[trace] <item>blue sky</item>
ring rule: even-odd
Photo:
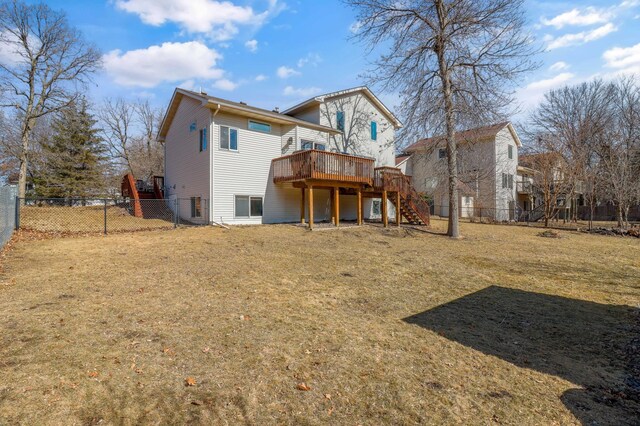
[[[290,106],[315,94],[361,85],[360,75],[367,70],[373,57],[366,57],[363,48],[349,38],[355,22],[354,13],[336,0],[145,0],[77,1],[49,0],[48,4],[67,13],[69,20],[104,52],[104,69],[96,78],[90,95],[97,102],[106,97],[148,98],[155,106],[166,107],[175,86],[204,90],[210,94],[267,108]],[[611,78],[622,73],[640,72],[640,0],[548,1],[527,0],[526,5],[532,31],[545,50],[540,56],[543,66],[523,80],[517,96],[524,109],[536,104],[546,90],[566,84],[576,83],[597,76]],[[392,93],[379,93],[380,97],[392,107],[399,101]]]

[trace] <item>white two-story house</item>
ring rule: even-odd
[[[518,164],[518,151],[522,144],[512,124],[508,122],[456,132],[458,170],[459,207],[460,217],[481,216],[503,221],[516,219],[517,213],[516,180]],[[440,136],[421,140],[407,147],[404,154],[400,159],[398,166],[405,173],[412,176],[413,183],[417,190],[426,194],[432,199],[434,213],[441,216],[449,216],[448,178],[447,165],[446,142],[444,137]]]
[[[360,224],[363,219],[379,217],[382,213],[391,218],[395,213],[392,206],[382,202],[382,191],[374,191],[373,180],[378,167],[394,165],[394,136],[401,123],[365,86],[312,98],[283,112],[267,110],[183,89],[176,89],[160,128],[159,135],[165,146],[165,198],[180,199],[180,216],[194,222],[216,222],[230,224],[251,224],[305,221],[312,223],[322,221],[337,223],[341,220],[357,220]]]

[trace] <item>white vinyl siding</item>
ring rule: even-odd
[[[209,182],[210,156],[211,149],[200,153],[199,148],[200,129],[210,128],[210,110],[202,107],[200,102],[185,96],[181,100],[165,139],[165,185],[167,189],[166,197],[171,204],[176,197],[180,199],[179,206],[179,215],[185,219],[191,219],[191,205],[190,201],[192,197],[199,197],[203,200],[208,200],[210,192]],[[191,126],[195,122],[197,126]]]

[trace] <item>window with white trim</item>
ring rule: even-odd
[[[508,145],[508,157],[509,159],[513,159],[513,147],[512,145]]]
[[[381,213],[381,201],[379,200],[373,200],[372,206],[373,214],[376,215],[380,215]]]
[[[224,150],[237,151],[238,149],[238,130],[234,128],[226,127],[228,126],[220,126],[220,149]]]
[[[271,133],[271,125],[267,123],[260,122],[252,120],[248,120],[248,129],[260,132],[267,133]]]
[[[313,149],[322,151],[326,150],[326,144],[307,140],[301,139],[301,149],[304,150],[309,150]]]
[[[240,218],[247,218],[262,217],[263,213],[263,197],[251,196],[235,195],[235,217]]]

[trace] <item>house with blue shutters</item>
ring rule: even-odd
[[[386,225],[389,218],[400,219],[400,213],[410,216],[411,206],[402,206],[402,199],[408,189],[398,190],[399,177],[394,178],[395,187],[383,188],[383,173],[396,173],[394,147],[395,131],[401,127],[400,120],[366,87],[358,87],[313,97],[284,111],[264,109],[180,88],[175,90],[159,131],[159,139],[165,143],[165,168],[164,191],[166,198],[192,199],[190,205],[180,204],[180,216],[188,220],[232,224],[284,223],[302,221],[312,226],[314,222],[330,222],[338,226],[341,220],[353,220],[359,223],[368,218],[381,218]]]

